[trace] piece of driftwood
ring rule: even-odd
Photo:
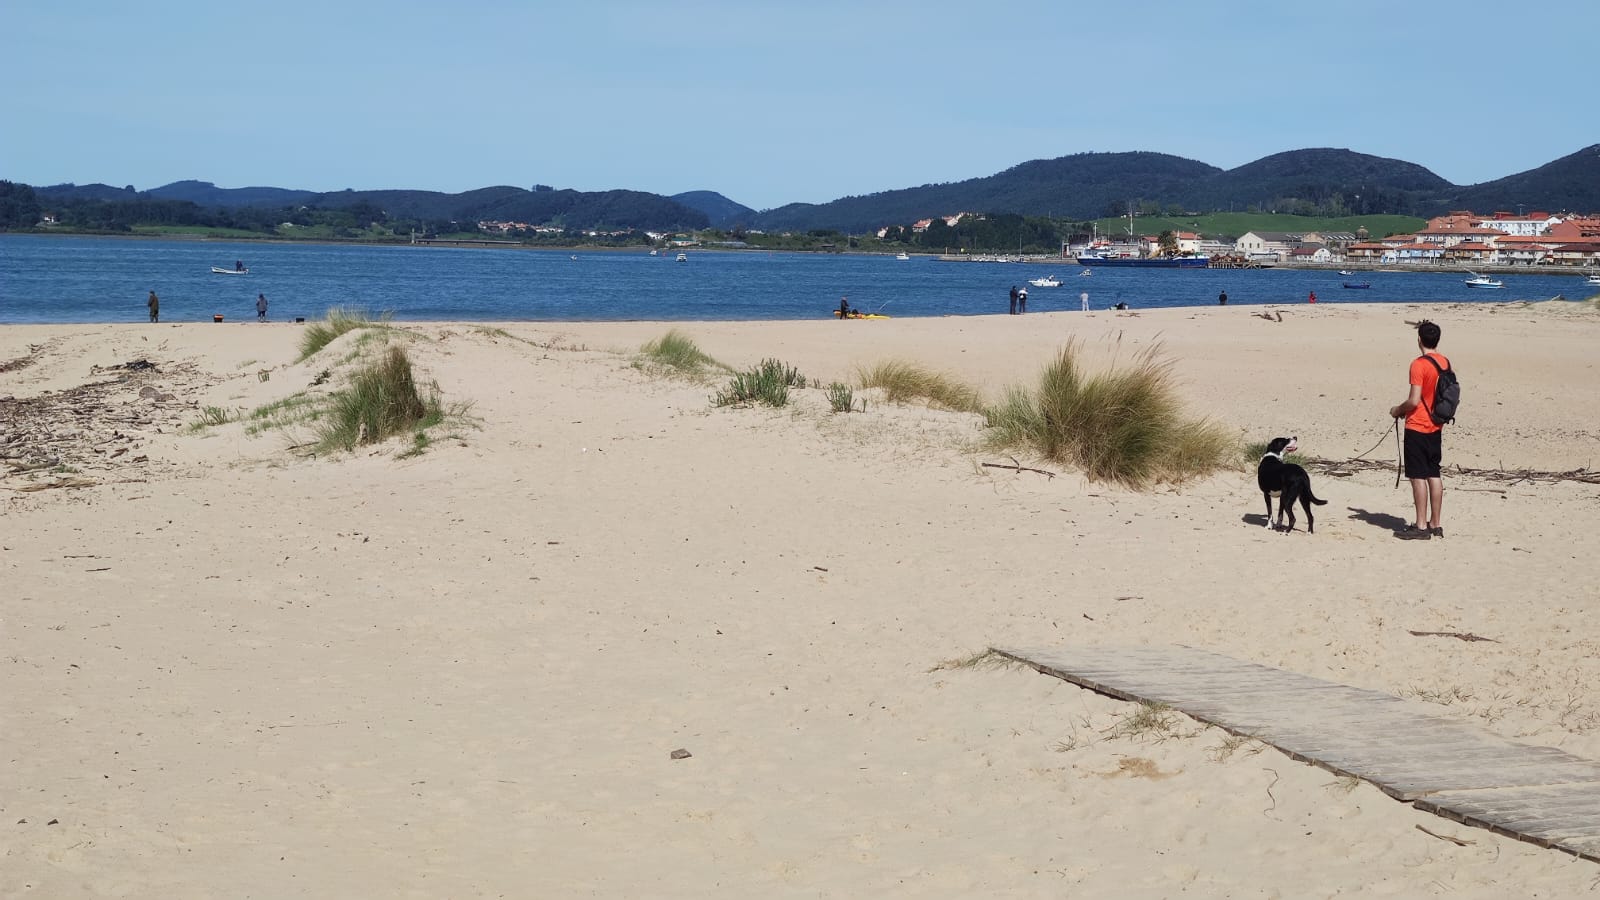
[[[1450,637],[1469,642],[1499,642],[1498,640],[1481,636],[1471,633],[1464,633],[1448,631],[1424,631],[1408,630],[1408,633],[1414,636],[1429,636]]]
[[[1459,846],[1468,846],[1476,843],[1470,840],[1465,840],[1451,836],[1435,832],[1416,823],[1415,827],[1424,833],[1439,839],[1447,841]]]
[[[20,492],[34,492],[58,488],[79,488],[95,486],[100,483],[92,480],[72,478],[73,479],[62,479],[55,481],[29,484],[11,489]]]
[[[986,462],[981,464],[984,467],[996,468],[1021,472],[1031,472],[1044,475],[1052,479],[1056,477],[1056,473],[1041,469],[1030,467],[1022,466],[1013,458],[1012,464],[990,463]]]
[[[1506,483],[1513,486],[1523,482],[1538,483],[1579,482],[1600,485],[1600,473],[1585,467],[1559,472],[1526,469],[1516,470],[1474,468],[1459,466],[1445,467],[1445,474],[1476,478],[1494,482]],[[1392,462],[1359,459],[1333,460],[1310,458],[1306,461],[1309,465],[1318,467],[1319,473],[1339,477],[1344,470],[1389,471],[1396,465]]]

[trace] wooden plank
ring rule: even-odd
[[[1390,795],[1434,814],[1600,862],[1600,764],[1556,749],[1517,743],[1467,723],[1440,718],[1419,704],[1377,691],[1359,689],[1187,647],[1066,647],[995,650],[1049,675],[1124,701],[1159,703],[1229,731],[1262,740],[1297,760],[1368,781]]]

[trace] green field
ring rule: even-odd
[[[1393,234],[1411,233],[1423,227],[1425,219],[1396,215],[1372,215],[1332,218],[1253,213],[1213,213],[1196,217],[1143,216],[1134,218],[1134,228],[1137,234],[1158,234],[1164,230],[1197,232],[1208,239],[1235,239],[1251,231],[1295,232],[1330,231],[1355,233],[1363,225],[1373,240]],[[1114,239],[1127,234],[1128,222],[1127,218],[1104,218],[1096,222],[1100,234]]]
[[[271,236],[254,230],[206,226],[135,225],[131,227],[132,234],[151,236],[190,236],[226,239],[259,239]]]

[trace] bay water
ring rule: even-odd
[[[844,295],[855,309],[898,317],[1005,314],[1012,285],[1029,289],[1029,313],[1078,309],[1085,290],[1095,310],[1123,302],[1133,309],[1214,305],[1225,290],[1232,305],[1305,303],[1313,290],[1321,303],[1497,302],[1590,296],[1581,278],[1537,274],[1504,276],[1501,291],[1469,288],[1463,271],[1363,272],[1353,277],[1311,270],[1095,269],[1089,278],[1070,259],[1042,263],[946,262],[924,257],[688,249],[681,263],[675,251],[606,251],[275,243],[0,234],[0,323],[93,323],[145,321],[147,292],[156,290],[165,322],[254,320],[256,294],[266,294],[274,321],[320,318],[331,306],[392,313],[397,320],[532,321],[647,320],[766,320],[830,318]],[[233,268],[237,260],[249,267],[248,275],[216,275],[210,267]],[[1049,274],[1061,279],[1059,288],[1032,287],[1029,280]],[[1343,289],[1346,281],[1371,283],[1368,290]]]

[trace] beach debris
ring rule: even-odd
[[[1449,637],[1468,642],[1476,642],[1485,641],[1499,643],[1498,639],[1489,638],[1470,633],[1465,633],[1449,631],[1424,631],[1408,630],[1408,633],[1414,636],[1430,636]]]
[[[1476,841],[1462,839],[1447,835],[1435,832],[1417,823],[1415,827],[1420,831],[1436,838],[1450,842],[1458,846],[1465,846],[1474,845]]]
[[[980,464],[984,467],[996,468],[1021,472],[1031,472],[1044,475],[1051,479],[1056,478],[1056,473],[1037,468],[1022,466],[1015,457],[1012,457],[1012,464],[992,463],[987,462]]]
[[[671,760],[680,760],[689,758],[693,755],[686,749],[680,748],[671,751],[670,756]]]

